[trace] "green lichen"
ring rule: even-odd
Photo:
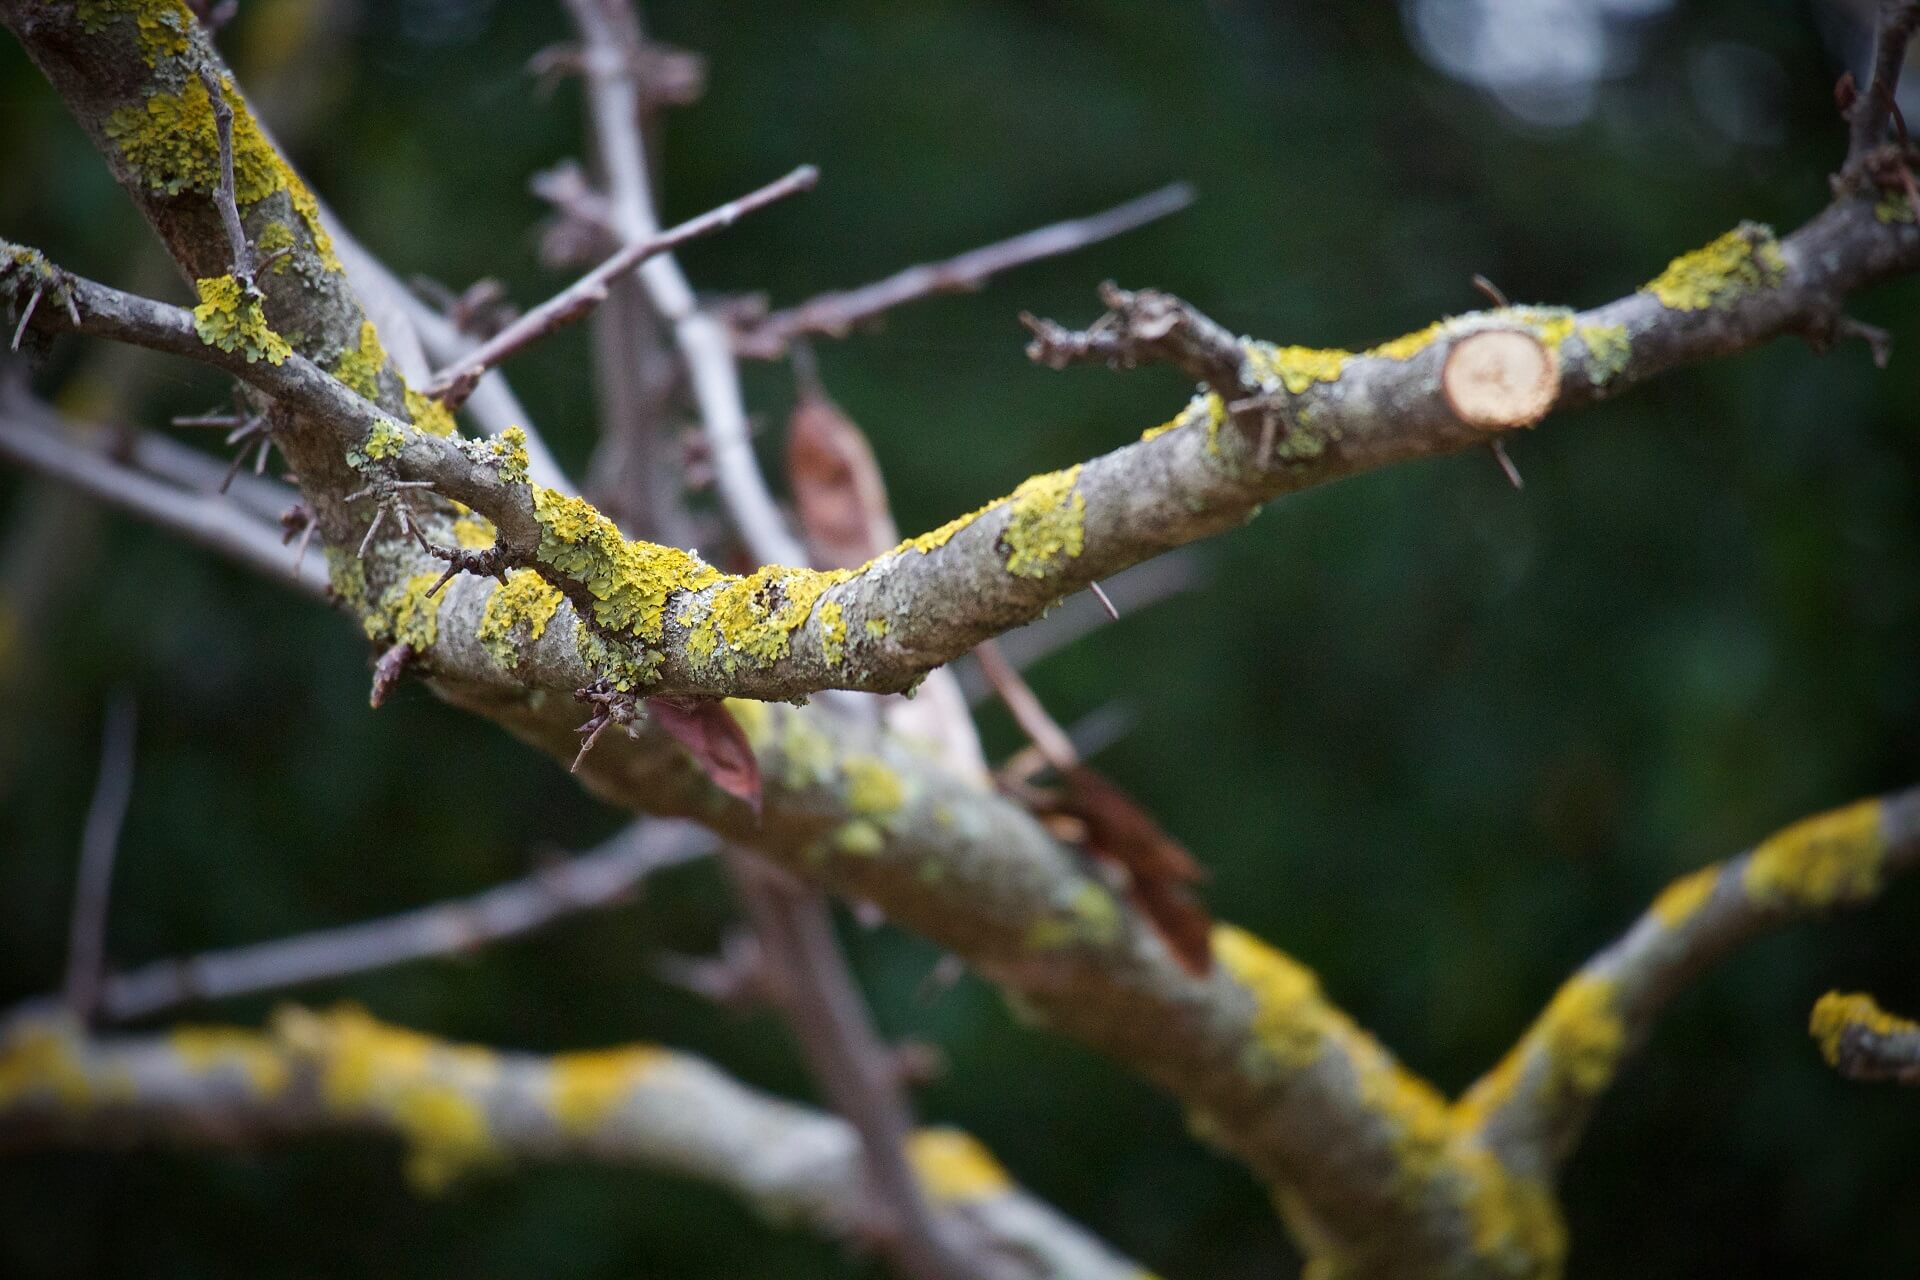
[[[842,824],[833,832],[832,845],[842,853],[863,857],[875,857],[884,850],[885,836],[881,828],[871,820],[856,818]]]
[[[1576,334],[1586,348],[1588,355],[1587,371],[1590,381],[1597,386],[1604,385],[1628,367],[1632,353],[1631,339],[1625,325],[1589,325],[1576,328]]]
[[[1883,224],[1910,223],[1920,221],[1910,197],[1902,194],[1889,194],[1878,200],[1873,207],[1876,220]]]
[[[368,603],[369,589],[365,574],[365,563],[351,552],[328,547],[325,552],[328,567],[330,588],[335,599],[357,615],[364,613]]]
[[[1027,949],[1044,951],[1079,945],[1100,947],[1113,944],[1120,935],[1122,918],[1119,906],[1111,893],[1098,883],[1088,880],[1080,882],[1066,900],[1062,910],[1040,917],[1029,925],[1024,940]]]
[[[1059,556],[1078,557],[1083,550],[1085,499],[1075,488],[1081,468],[1078,464],[1070,468],[1030,478],[1019,486],[1008,500],[1011,509],[1008,522],[999,539],[1006,552],[1006,570],[1017,577],[1044,578]]]
[[[291,346],[268,325],[259,294],[248,291],[232,274],[195,281],[200,303],[193,310],[195,330],[203,343],[221,350],[242,355],[249,365],[263,359],[275,366],[282,364],[291,352]]]
[[[641,690],[657,681],[663,656],[657,651],[644,646],[609,640],[587,626],[578,626],[575,637],[576,651],[584,664],[603,682],[611,688],[624,692]]]
[[[1786,262],[1771,228],[1747,221],[1702,248],[1674,259],[1660,275],[1643,287],[1669,309],[1693,312],[1726,305],[1754,292],[1775,287],[1785,278]]]
[[[346,386],[367,400],[377,400],[379,396],[379,376],[386,363],[387,357],[373,323],[364,319],[360,325],[358,346],[345,348],[332,368],[333,375]]]
[[[125,106],[108,115],[102,130],[147,189],[174,196],[189,191],[211,196],[219,189],[221,164],[216,121],[205,85],[196,77],[189,77],[177,94],[155,93],[142,103]],[[291,208],[305,226],[322,268],[338,272],[340,266],[312,193],[270,145],[229,77],[221,81],[222,91],[233,114],[232,134],[236,201],[243,212],[278,192],[286,192]]]
[[[823,600],[817,610],[821,635],[822,658],[831,666],[838,666],[844,658],[846,633],[842,607],[837,601]]]
[[[426,434],[438,437],[452,437],[456,432],[456,422],[453,414],[442,401],[425,395],[407,387],[404,392],[405,408],[414,425]]]
[[[510,669],[517,660],[515,628],[524,625],[525,643],[530,644],[540,638],[562,602],[563,596],[531,570],[519,570],[510,574],[506,583],[495,586],[487,599],[476,635],[488,652],[501,667]]]
[[[417,652],[424,652],[434,644],[438,631],[438,613],[445,596],[428,594],[442,576],[436,572],[425,572],[389,587],[382,595],[376,608],[367,611],[362,620],[364,630],[369,640],[408,645]]]

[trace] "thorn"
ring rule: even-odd
[[[377,508],[359,547],[356,558],[364,559],[371,544],[386,518],[388,508],[383,504]]]
[[[1091,581],[1088,586],[1108,615],[1110,619],[1117,622],[1120,616],[1113,602],[1098,581]]]
[[[43,290],[41,286],[36,285],[24,309],[20,320],[12,336],[11,350],[18,351],[27,327],[41,298]]]
[[[603,712],[595,715],[576,730],[585,734],[585,738],[570,768],[570,772],[577,773],[581,764],[606,728],[613,722],[611,716]]]
[[[1476,273],[1471,278],[1471,285],[1494,303],[1497,307],[1506,308],[1511,305],[1506,295],[1486,276]]]
[[[1836,320],[1835,331],[1837,337],[1860,339],[1868,345],[1874,365],[1881,370],[1887,368],[1890,360],[1892,343],[1891,334],[1885,329],[1842,315]],[[1916,203],[1916,208],[1920,208],[1920,203]]]
[[[294,564],[294,571],[297,576],[303,566],[305,555],[317,529],[317,523],[309,522],[306,528],[299,536]]]
[[[1521,475],[1509,455],[1502,440],[1496,439],[1491,446],[1492,452],[1511,486],[1516,490],[1521,490],[1525,487]]]

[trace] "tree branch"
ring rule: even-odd
[[[69,934],[69,951],[63,997],[68,1012],[81,1023],[90,1020],[100,998],[106,953],[106,935],[113,869],[132,787],[137,713],[130,692],[122,689],[109,704],[102,739],[100,771],[86,821],[78,865]]]
[[[673,228],[630,242],[558,294],[530,310],[447,369],[435,375],[424,391],[454,410],[466,402],[483,373],[529,345],[581,319],[608,296],[609,284],[644,263],[694,239],[731,226],[744,216],[788,196],[812,188],[818,182],[818,169],[803,165],[778,180]]]
[[[1785,925],[1872,901],[1887,881],[1920,867],[1920,786],[1807,819],[1770,837],[1750,851],[1676,880],[1622,938],[1595,956],[1569,980],[1501,1064],[1466,1092],[1460,1106],[1462,1122],[1512,1167],[1544,1173],[1570,1154],[1598,1096],[1612,1083],[1628,1053],[1641,1044],[1672,997],[1740,947]]]
[[[1809,1029],[1827,1062],[1847,1079],[1859,1081],[1891,1081],[1906,1085],[1920,1085],[1920,1023],[1884,1012],[1871,995],[1830,992],[1822,996],[1813,1009]]]
[[[289,1007],[278,1012],[268,1032],[186,1025],[163,1035],[86,1036],[64,1020],[22,1019],[0,1031],[0,1151],[50,1144],[124,1146],[128,1141],[242,1149],[277,1140],[334,1132],[394,1135],[406,1144],[408,1177],[425,1190],[514,1162],[570,1160],[643,1168],[714,1184],[738,1196],[765,1217],[856,1240],[864,1202],[854,1133],[839,1119],[750,1090],[695,1056],[646,1045],[545,1057],[452,1044],[377,1022],[351,1006],[320,1014]],[[973,1138],[952,1129],[926,1129],[912,1138],[913,1165],[949,1229],[1030,1280],[1137,1280],[1143,1271],[1019,1188]]]
[[[1035,261],[1076,251],[1179,212],[1193,203],[1194,193],[1188,183],[1174,183],[1096,214],[1050,224],[942,261],[911,266],[883,279],[845,291],[825,293],[800,304],[754,319],[735,320],[733,338],[736,353],[751,359],[774,359],[784,355],[794,339],[809,335],[840,337],[889,310],[934,295],[980,290],[995,275]]]

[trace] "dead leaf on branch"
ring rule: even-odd
[[[855,568],[899,542],[881,475],[872,450],[862,431],[821,389],[802,378],[799,398],[789,419],[786,462],[788,479],[802,530],[817,568]]]
[[[756,755],[739,724],[721,701],[709,699],[676,699],[660,697],[645,700],[649,716],[692,755],[710,781],[728,793],[748,803],[757,815],[762,806],[762,781]]]

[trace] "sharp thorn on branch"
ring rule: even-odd
[[[1502,439],[1495,439],[1490,446],[1492,453],[1512,488],[1517,491],[1524,489],[1524,480],[1509,454]]]
[[[13,333],[10,346],[11,350],[18,351],[27,328],[42,296],[43,287],[36,285],[22,311],[20,320]]]
[[[1120,617],[1118,610],[1111,599],[1098,581],[1090,581],[1088,585],[1091,591],[1112,621],[1118,621]]]
[[[1503,291],[1485,275],[1476,273],[1471,278],[1471,285],[1490,300],[1496,307],[1505,308],[1510,306],[1509,300]]]

